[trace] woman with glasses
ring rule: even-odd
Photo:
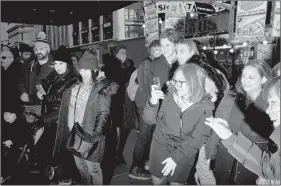
[[[169,89],[166,95],[161,91],[156,89],[155,85],[152,85],[151,97],[145,106],[143,117],[146,122],[150,124],[157,124],[153,137],[150,153],[150,161],[149,170],[152,175],[152,180],[154,185],[166,184],[168,181],[171,184],[184,185],[189,177],[196,160],[196,155],[201,147],[202,147],[211,134],[211,128],[204,126],[204,121],[206,118],[211,116],[214,109],[214,104],[212,100],[212,95],[207,91],[216,89],[214,84],[208,77],[206,71],[202,68],[195,64],[187,64],[177,69],[170,83],[168,83]],[[159,99],[164,99],[159,110],[158,109]]]

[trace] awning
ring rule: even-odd
[[[120,9],[137,2],[138,1],[1,1],[1,22],[16,23],[38,24],[43,25],[67,25],[93,18],[97,18],[101,15],[106,15],[110,14],[114,11]]]

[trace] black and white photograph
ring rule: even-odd
[[[156,0],[137,1],[89,0],[80,1],[76,0],[1,0],[1,48],[0,52],[1,68],[1,185],[280,185],[280,21],[280,1],[252,1],[184,0],[180,1]]]

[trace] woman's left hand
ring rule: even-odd
[[[169,158],[165,159],[162,163],[162,164],[166,164],[163,169],[162,172],[163,176],[168,176],[171,172],[171,177],[174,173],[175,169],[177,165],[170,156]]]
[[[208,118],[206,118],[205,124],[211,127],[217,134],[221,139],[227,139],[233,134],[229,128],[228,123],[228,122],[220,118],[216,118],[210,117]]]

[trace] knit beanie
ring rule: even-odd
[[[68,50],[66,47],[67,46],[61,45],[57,50],[55,53],[54,57],[54,61],[61,61],[66,63],[72,65],[72,62],[69,51]]]
[[[33,53],[33,48],[26,44],[23,43],[19,45],[19,50],[21,53],[26,52]]]
[[[92,71],[98,70],[98,61],[95,53],[91,50],[86,50],[78,62],[78,68],[81,69],[87,69],[94,70]]]
[[[37,36],[36,42],[41,42],[49,44],[49,41],[48,41],[45,33],[43,32],[39,32]]]
[[[34,114],[38,116],[41,116],[41,106],[39,105],[25,105],[24,108],[24,113],[30,113]]]

